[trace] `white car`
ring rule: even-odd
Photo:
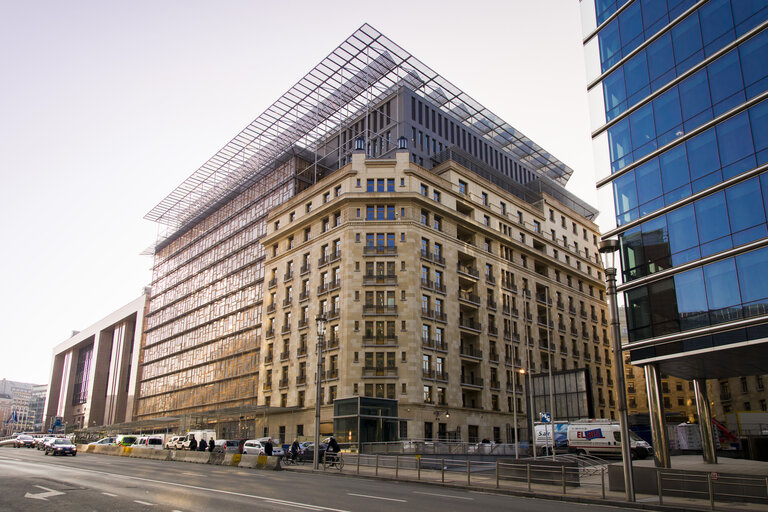
[[[178,436],[173,436],[168,440],[166,441],[165,446],[164,444],[165,449],[181,449],[182,443],[185,439],[186,436],[176,435]]]
[[[243,447],[243,455],[264,455],[264,443],[267,438],[262,438],[260,439],[255,439],[246,441]],[[283,456],[284,454],[282,447],[278,444],[273,441],[273,447],[272,456]]]
[[[117,442],[115,437],[105,437],[93,442],[87,444],[90,445],[113,445]]]

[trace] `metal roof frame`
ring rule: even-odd
[[[350,118],[350,112],[358,112],[370,106],[374,100],[403,86],[407,87],[477,131],[486,139],[494,142],[534,171],[565,185],[573,171],[523,134],[501,119],[409,53],[368,24],[364,24],[180,185],[146,214],[145,219],[164,225],[173,230],[182,228],[203,211],[259,176],[265,166],[293,147],[304,148],[314,152]]]

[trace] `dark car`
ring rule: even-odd
[[[65,455],[70,454],[76,457],[77,453],[77,446],[68,439],[55,439],[47,444],[45,448],[45,456],[50,454],[55,455]]]
[[[35,439],[31,436],[22,434],[18,436],[15,440],[14,445],[17,448],[23,447],[30,448],[34,448],[35,444]]]
[[[313,461],[314,457],[314,443],[310,442],[306,443],[301,443],[303,450],[302,459],[306,461]],[[327,444],[321,442],[318,454],[318,461],[322,462],[324,454],[327,448]]]

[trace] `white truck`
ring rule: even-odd
[[[567,439],[569,452],[580,454],[621,456],[621,436],[619,423],[608,420],[593,419],[571,422],[568,428]],[[643,459],[653,454],[653,449],[649,444],[630,430],[629,435],[631,441],[630,452],[632,459]]]

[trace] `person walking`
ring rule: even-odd
[[[212,453],[212,451],[213,453],[216,446],[215,445],[215,439],[212,437],[211,437],[208,442],[208,451]]]
[[[189,450],[192,451],[196,451],[198,447],[198,445],[197,441],[194,436],[195,435],[191,435],[191,438],[189,444]]]
[[[273,447],[270,439],[267,439],[264,444],[264,449],[265,455],[270,456],[272,456],[273,451]]]
[[[208,447],[205,438],[204,438],[199,442],[198,449],[198,450],[203,452],[206,451],[207,447]]]

